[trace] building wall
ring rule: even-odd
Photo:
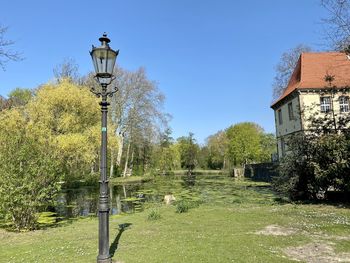
[[[301,129],[300,110],[299,104],[299,100],[298,96],[297,96],[293,98],[285,102],[285,103],[275,110],[276,135],[278,137],[279,137],[302,130]],[[292,103],[293,119],[290,119],[289,116],[288,104],[289,104]],[[278,111],[281,110],[282,116],[282,124],[279,123],[279,120]]]
[[[286,101],[280,107],[275,109],[275,119],[277,143],[278,157],[281,158],[287,150],[286,143],[288,139],[288,136],[297,132],[310,129],[310,118],[313,117],[318,118],[326,114],[321,112],[320,99],[323,96],[328,96],[331,98],[332,106],[331,112],[328,113],[333,115],[332,110],[334,112],[336,123],[339,118],[350,114],[350,111],[346,113],[340,112],[339,96],[350,96],[350,90],[343,90],[331,93],[330,91],[309,90],[311,91],[303,91]],[[288,110],[288,104],[292,102],[294,119],[290,120]],[[279,123],[278,111],[281,110],[282,116],[282,124]],[[301,109],[299,103],[300,101]]]
[[[298,94],[296,96],[288,100],[281,106],[275,109],[274,114],[275,112],[275,120],[276,130],[278,157],[281,158],[285,153],[287,149],[285,145],[286,135],[288,135],[299,131],[302,129],[300,113],[299,100]],[[288,106],[291,102],[292,106],[293,117],[294,118],[290,119]],[[279,110],[281,110],[282,118],[282,124],[280,124],[279,119]]]
[[[340,96],[350,96],[350,91],[326,92],[312,91],[310,92],[304,92],[300,93],[300,102],[302,106],[303,112],[302,110],[303,129],[310,129],[310,120],[309,122],[310,117],[322,117],[325,113],[321,113],[320,98],[323,96],[330,96],[332,103],[332,109],[330,113],[331,115],[333,110],[334,112],[336,123],[339,117],[343,117],[349,114],[349,112],[345,113],[340,112],[340,108],[339,99]]]

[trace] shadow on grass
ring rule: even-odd
[[[111,257],[113,257],[115,253],[118,248],[120,238],[123,232],[128,229],[128,227],[132,225],[131,223],[122,223],[124,224],[119,224],[119,231],[113,242],[110,246],[109,253]]]

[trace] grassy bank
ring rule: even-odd
[[[226,170],[210,170],[196,169],[192,171],[193,176],[194,175],[223,175],[228,174],[228,171]],[[174,170],[173,173],[175,175],[187,175],[188,173],[188,171],[186,170]]]
[[[267,184],[239,181],[233,182],[237,187],[234,193],[229,195],[224,192],[190,210],[186,213],[176,213],[176,206],[155,205],[140,213],[117,216],[112,216],[110,222],[110,234],[111,252],[115,261],[126,263],[149,262],[158,263],[239,262],[293,262],[299,260],[306,262],[347,262],[350,258],[350,210],[344,207],[318,204],[295,204],[279,202],[270,190]],[[97,219],[94,217],[68,222],[58,227],[26,233],[16,233],[0,230],[0,262],[96,262],[97,250]],[[148,220],[149,213],[156,210],[161,217],[157,220]],[[129,226],[121,230],[123,224]]]
[[[148,177],[142,176],[129,176],[127,177],[117,177],[110,179],[110,182],[113,183],[123,183],[121,184],[127,183],[131,183],[146,182],[152,180],[153,177],[147,176]]]
[[[110,182],[115,183],[127,183],[146,182],[151,180],[155,177],[154,176],[149,174],[145,176],[136,176],[118,177],[112,178],[111,177]],[[197,169],[192,172],[192,175],[223,175],[228,174],[228,171],[224,170],[209,170]],[[185,170],[175,170],[170,173],[163,176],[173,175],[187,175],[189,171]],[[158,176],[162,176],[163,175],[156,175]]]

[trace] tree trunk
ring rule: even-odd
[[[146,147],[144,147],[143,150],[143,157],[142,164],[143,162],[142,167],[142,175],[146,174],[145,173],[146,158]]]
[[[122,155],[124,142],[124,137],[123,135],[119,135],[120,139],[120,141],[118,145],[118,152],[116,160],[116,165],[120,167]]]
[[[132,175],[133,167],[134,154],[134,150],[133,148],[132,153],[130,163],[129,175]]]
[[[112,178],[114,173],[114,153],[112,149],[111,153],[110,168],[110,178]]]
[[[130,141],[128,144],[127,152],[126,156],[124,169],[123,176],[124,177],[126,177],[128,167],[128,163],[130,148]]]
[[[123,188],[124,198],[127,198],[127,194],[125,185],[123,185]]]

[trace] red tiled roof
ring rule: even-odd
[[[270,106],[273,107],[279,102],[290,94],[295,90],[310,89],[314,88],[319,89],[329,88],[329,83],[325,81],[325,76],[328,75],[335,76],[331,86],[342,87],[350,86],[350,56],[340,52],[324,52],[322,53],[302,53],[292,75],[288,84],[281,97]]]

